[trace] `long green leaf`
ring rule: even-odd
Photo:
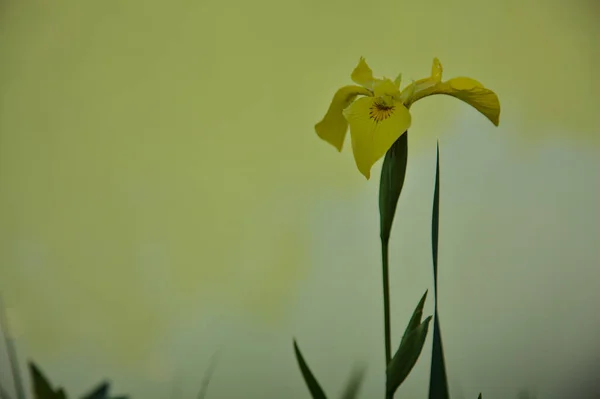
[[[365,367],[358,367],[360,368],[355,368],[351,374],[350,378],[342,395],[340,399],[356,399],[360,390],[364,378],[365,372]]]
[[[305,382],[310,392],[313,399],[326,399],[326,395],[305,361],[297,344],[296,340],[294,340],[294,348],[295,354],[297,361]]]
[[[438,311],[438,248],[439,226],[440,181],[439,148],[438,143],[436,157],[436,173],[432,217],[432,248],[434,281],[434,313],[435,317],[433,331],[433,342],[430,375],[429,399],[449,399],[449,393],[441,333]]]
[[[407,335],[392,359],[386,371],[386,391],[388,396],[393,395],[398,388],[407,377],[416,363],[424,345],[428,330],[429,323],[433,317],[429,316]]]

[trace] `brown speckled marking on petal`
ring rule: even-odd
[[[375,101],[370,108],[369,113],[369,117],[377,123],[381,122],[387,119],[392,116],[395,110],[395,106],[393,105],[390,106],[385,104],[381,101]]]

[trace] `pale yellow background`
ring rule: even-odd
[[[298,339],[311,366],[332,398],[340,391],[354,361],[369,365],[362,398],[383,397],[383,363],[377,199],[378,163],[372,181],[365,181],[354,167],[349,144],[341,155],[316,137],[312,126],[322,117],[335,90],[346,83],[359,57],[364,55],[377,74],[392,77],[402,71],[405,81],[428,76],[433,56],[441,58],[446,78],[462,75],[476,78],[497,92],[503,105],[500,128],[495,128],[472,108],[449,98],[429,98],[413,107],[408,176],[393,233],[391,250],[394,341],[398,342],[411,312],[424,290],[432,287],[430,224],[436,138],[440,137],[442,166],[440,269],[440,308],[450,385],[455,398],[510,398],[523,386],[546,398],[565,398],[566,386],[584,387],[590,365],[599,365],[600,189],[600,167],[598,7],[592,1],[476,0],[441,1],[277,0],[187,1],[5,0],[0,7],[0,289],[9,307],[22,361],[33,357],[53,380],[77,396],[107,375],[117,391],[148,399],[172,397],[176,385],[183,398],[194,398],[211,355],[222,348],[220,363],[210,386],[209,398],[308,398],[291,350],[292,335]],[[422,357],[397,397],[424,398],[427,391],[430,339]],[[3,358],[0,381],[6,385],[10,377]]]

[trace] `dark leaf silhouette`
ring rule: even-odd
[[[326,396],[323,390],[311,371],[304,358],[297,344],[296,340],[294,340],[294,348],[295,354],[297,361],[305,382],[310,392],[313,399],[326,399]]]
[[[55,391],[52,387],[48,379],[44,375],[40,369],[40,368],[36,366],[34,362],[29,362],[29,368],[33,387],[34,399],[66,399],[66,393],[60,388]]]

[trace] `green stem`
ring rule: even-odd
[[[388,248],[389,238],[382,238],[381,242],[382,256],[382,273],[383,277],[382,281],[383,285],[384,318],[385,346],[385,368],[386,370],[391,361],[391,336],[390,313],[390,304],[389,281],[388,252]],[[392,398],[393,396],[386,393],[386,399]]]

